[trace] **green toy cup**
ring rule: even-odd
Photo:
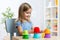
[[[28,32],[28,30],[24,30],[23,33],[23,35],[29,35]]]
[[[29,35],[23,35],[23,39],[29,39]]]

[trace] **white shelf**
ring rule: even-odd
[[[46,18],[46,20],[58,20],[58,18]]]
[[[47,9],[52,8],[57,8],[57,6],[50,6],[46,7]]]
[[[51,26],[51,32],[54,32],[57,33],[57,37],[58,36],[58,32],[59,30],[54,30],[53,26],[55,26],[53,25],[57,24],[57,29],[59,28],[59,4],[57,7],[57,5],[53,5],[55,1],[53,0],[52,1],[51,0],[52,4],[47,3],[50,2],[47,0],[46,0],[44,4],[45,4],[45,8],[44,6],[45,10],[44,12],[45,12],[44,16],[45,26],[49,25],[48,24]],[[54,19],[55,20],[57,20],[57,23],[55,23]],[[50,24],[49,24],[49,20],[50,20]],[[57,12],[57,14],[55,13]],[[59,2],[59,1],[58,0],[58,2]],[[56,14],[53,14],[54,13]],[[56,17],[57,16],[57,19]],[[53,34],[54,34],[55,33],[53,33]],[[57,11],[57,10],[58,10],[58,11]]]
[[[59,32],[57,31],[56,31],[52,29],[51,28],[51,32]]]
[[[53,32],[59,32],[57,31],[50,31]]]

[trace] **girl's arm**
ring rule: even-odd
[[[18,26],[20,27],[17,27],[19,33],[22,37],[23,32],[22,27]],[[29,31],[28,32],[29,34],[33,34],[34,32],[33,28]]]
[[[17,27],[19,33],[21,36],[23,32],[22,27],[18,26],[20,27]]]
[[[33,26],[29,32],[29,34],[33,34],[34,32]]]

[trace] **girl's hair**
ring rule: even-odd
[[[19,8],[18,16],[18,20],[22,22],[23,16],[24,18],[23,13],[29,9],[30,8],[32,7],[27,3],[22,3]]]

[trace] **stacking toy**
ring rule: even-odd
[[[28,39],[29,37],[28,30],[24,30],[23,33],[23,39]]]
[[[47,27],[44,31],[45,34],[50,34],[51,33],[49,29]]]
[[[40,28],[39,27],[35,27],[34,30],[34,34],[33,38],[40,38],[42,36],[38,33],[40,33]]]
[[[42,36],[40,34],[36,33],[35,33],[33,38],[40,38]]]
[[[45,34],[45,38],[50,38],[52,36],[49,34]]]
[[[40,28],[39,27],[35,27],[34,29],[34,33],[40,33]]]
[[[28,30],[24,30],[23,33],[23,35],[29,35],[28,32]]]
[[[44,38],[45,34],[46,33],[42,33],[42,38]]]
[[[23,35],[23,39],[29,39],[29,35]]]
[[[44,32],[45,34],[44,38],[50,38],[51,37],[50,33],[51,33],[49,29],[47,27]]]

